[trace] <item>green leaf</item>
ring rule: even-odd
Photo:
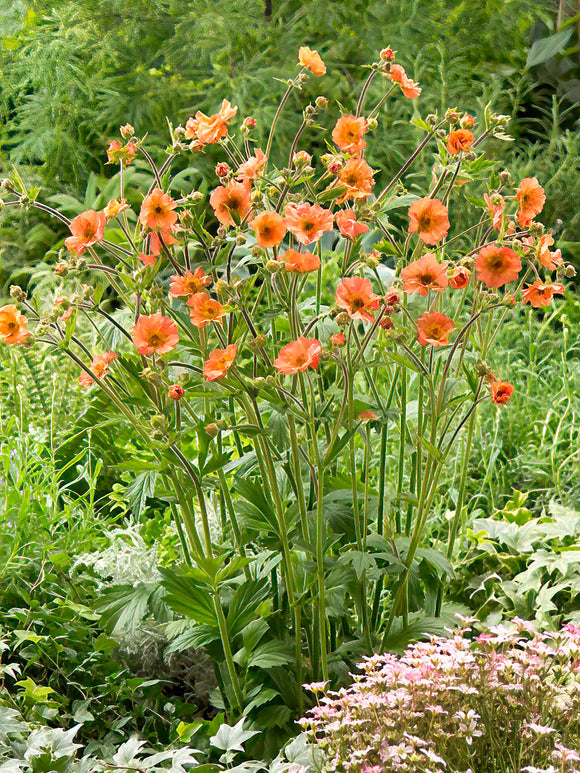
[[[161,583],[167,592],[166,601],[172,609],[201,624],[214,628],[218,625],[213,602],[207,587],[198,583],[190,573],[179,573],[164,567],[161,572],[163,578]]]
[[[534,42],[529,51],[525,67],[527,69],[546,62],[557,54],[562,53],[573,32],[573,28],[571,27],[546,38],[541,39]]]
[[[250,657],[248,661],[248,667],[259,667],[265,669],[286,665],[292,662],[294,658],[291,648],[285,643],[281,641],[274,640],[265,643],[259,646]]]

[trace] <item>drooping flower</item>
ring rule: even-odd
[[[358,415],[358,419],[362,421],[366,421],[377,420],[379,417],[373,410],[369,409],[361,411]]]
[[[550,271],[556,270],[557,266],[562,265],[563,261],[560,248],[552,252],[549,248],[554,244],[554,240],[551,234],[544,234],[540,239],[537,253],[540,263]]]
[[[364,136],[368,128],[368,121],[363,117],[356,117],[353,115],[342,115],[338,120],[332,132],[332,140],[343,152],[353,154],[358,153],[366,147],[366,142]]]
[[[141,252],[138,255],[138,259],[142,261],[146,265],[154,265],[159,254],[148,254]]]
[[[500,194],[496,193],[491,196],[486,193],[483,196],[484,200],[487,204],[488,210],[492,218],[492,224],[495,229],[499,230],[501,227],[502,218],[506,205],[506,201]]]
[[[477,278],[482,281],[489,287],[498,288],[512,281],[516,280],[522,267],[520,259],[518,255],[513,249],[495,244],[491,244],[481,249],[475,261],[475,267]]]
[[[0,310],[0,334],[3,338],[5,343],[9,345],[20,344],[26,343],[30,336],[30,332],[26,330],[27,322],[27,317],[21,314],[17,307],[11,304],[3,306]]]
[[[455,326],[452,320],[440,312],[429,311],[420,316],[417,321],[417,340],[422,346],[431,345],[436,347],[449,345],[448,335],[455,330]]]
[[[369,279],[357,276],[343,279],[336,291],[336,300],[339,307],[345,310],[352,319],[358,320],[373,321],[373,316],[370,312],[378,309],[379,305],[380,297],[374,294],[372,284]]]
[[[146,227],[152,230],[172,231],[177,219],[177,214],[173,211],[177,205],[173,199],[159,188],[155,188],[142,202],[139,218],[140,222]]]
[[[342,209],[335,216],[335,220],[341,234],[346,237],[354,240],[357,236],[370,230],[368,225],[357,220],[354,210],[350,209]]]
[[[301,253],[293,249],[288,249],[282,256],[285,266],[286,271],[300,273],[306,273],[318,270],[321,264],[319,257],[311,252],[307,252]]]
[[[110,351],[100,355],[95,355],[91,363],[90,368],[94,378],[84,371],[80,375],[78,380],[80,385],[84,387],[88,387],[92,385],[95,379],[102,381],[108,373],[109,365],[111,361],[118,357],[117,353]]]
[[[447,150],[451,155],[455,155],[461,152],[468,152],[474,140],[472,132],[466,129],[456,129],[458,130],[451,131],[447,139]]]
[[[372,191],[374,180],[373,178],[374,172],[364,159],[352,158],[347,161],[338,174],[338,181],[347,187],[346,191],[336,202],[340,204],[349,199],[357,199],[366,198]]]
[[[222,138],[226,136],[228,131],[228,125],[236,114],[238,110],[237,106],[232,106],[229,101],[224,99],[218,113],[207,117],[203,112],[198,111],[195,116],[188,119],[185,128],[185,135],[187,139],[193,139],[198,141],[200,145],[217,143]]]
[[[237,352],[237,345],[233,344],[224,349],[215,349],[209,355],[209,359],[203,364],[203,375],[206,380],[213,381],[225,376],[233,363]]]
[[[296,205],[294,204],[288,204],[285,210],[285,224],[288,231],[292,233],[301,244],[306,245],[319,240],[324,232],[332,231],[334,217],[330,210],[321,207],[317,205],[312,205],[306,202],[302,202]]]
[[[124,147],[121,142],[117,140],[112,140],[107,149],[108,163],[117,163],[122,162],[125,167],[133,161],[138,147],[133,143],[129,141]]]
[[[267,210],[258,214],[254,219],[249,222],[249,226],[256,232],[256,240],[259,245],[266,248],[271,248],[278,245],[283,239],[286,233],[286,225],[281,215],[274,211]]]
[[[190,307],[190,320],[195,327],[203,328],[211,322],[222,324],[221,320],[226,315],[227,311],[225,307],[216,300],[211,298],[207,292],[198,292],[191,296],[186,304]]]
[[[399,84],[405,97],[412,99],[416,98],[420,95],[422,90],[418,83],[409,78],[401,65],[397,64],[392,64],[389,72],[385,73],[386,77]]]
[[[71,222],[69,226],[72,236],[65,238],[65,245],[69,251],[79,254],[83,254],[86,248],[102,240],[104,236],[104,230],[106,223],[106,217],[105,213],[92,210],[87,210],[74,218]]]
[[[518,223],[523,227],[528,226],[531,222],[543,209],[546,199],[544,191],[535,176],[531,178],[524,178],[520,183],[516,196],[519,206],[517,215]]]
[[[454,289],[464,289],[468,285],[471,274],[469,270],[464,266],[458,266],[454,269],[449,281],[449,285]]]
[[[440,200],[424,197],[411,203],[408,214],[409,218],[409,233],[413,233],[417,232],[421,240],[426,244],[433,245],[437,243],[447,236],[450,226],[447,207]]]
[[[137,323],[132,330],[132,338],[140,354],[147,355],[168,353],[177,345],[179,338],[177,327],[174,321],[160,313],[156,313],[148,316],[144,315],[140,316]]]
[[[500,381],[492,380],[490,387],[491,398],[493,402],[499,405],[503,405],[507,403],[511,397],[514,391],[514,386],[510,383],[506,381]]]
[[[128,202],[124,199],[117,200],[112,198],[108,203],[104,209],[103,212],[107,220],[118,216],[122,212],[129,208]]]
[[[211,277],[207,276],[200,266],[194,272],[186,271],[184,275],[174,275],[170,277],[170,284],[169,295],[173,297],[187,296],[191,296],[197,293],[202,292],[211,285]]]
[[[149,240],[150,244],[149,247],[151,255],[157,256],[160,254],[162,247],[162,243],[166,247],[176,244],[178,240],[173,235],[171,231],[160,230],[151,232],[149,236]]]
[[[422,257],[405,267],[400,274],[403,281],[403,289],[407,294],[418,293],[423,297],[427,296],[429,290],[441,292],[448,286],[447,266],[448,266],[447,260],[440,264],[434,253],[426,252]]]
[[[275,368],[284,374],[293,374],[301,371],[305,371],[308,367],[317,368],[320,354],[322,349],[320,342],[316,339],[312,338],[299,337],[298,339],[284,346],[280,351],[278,356],[273,363]]]
[[[543,284],[539,280],[535,280],[532,285],[525,288],[522,293],[524,304],[529,302],[535,309],[544,306],[548,306],[551,302],[554,294],[562,294],[566,291],[563,284],[559,283]]]
[[[183,396],[184,392],[184,388],[178,384],[171,384],[168,390],[168,395],[172,400],[176,401],[180,400]]]
[[[317,50],[313,50],[306,46],[303,46],[299,48],[298,56],[299,64],[308,69],[314,74],[318,76],[322,76],[327,73],[326,67]]]
[[[212,193],[210,197],[210,203],[219,222],[226,227],[239,224],[251,209],[251,201],[250,188],[248,184],[232,180],[225,186],[218,186]]]
[[[249,183],[256,179],[267,163],[267,159],[263,151],[259,148],[255,150],[255,155],[250,157],[249,159],[240,165],[236,173],[236,178],[242,182]]]

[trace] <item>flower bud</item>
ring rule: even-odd
[[[501,184],[503,185],[507,185],[511,184],[512,180],[512,178],[511,173],[507,170],[502,170],[499,174],[499,179]]]
[[[386,48],[381,49],[379,55],[381,60],[385,62],[391,62],[395,57],[396,51],[393,51],[391,47],[387,46]]]
[[[488,364],[484,361],[478,361],[475,366],[475,369],[478,376],[486,378],[495,377],[491,369]]]
[[[173,384],[169,386],[168,395],[172,400],[177,401],[181,399],[184,393],[184,390],[182,386],[178,384]]]
[[[256,125],[256,120],[252,117],[246,117],[241,125],[242,132],[247,133],[254,129]]]
[[[284,266],[284,262],[277,260],[268,260],[265,266],[265,270],[269,273],[274,274],[279,272]]]
[[[462,128],[467,129],[473,128],[475,124],[475,120],[474,117],[467,113],[465,113],[460,120],[460,124]]]
[[[26,294],[20,286],[16,285],[11,285],[9,291],[11,297],[17,301],[21,301],[26,298]]]
[[[216,423],[211,423],[207,425],[206,424],[205,429],[206,433],[211,437],[215,437],[219,434],[220,430],[217,425]]]
[[[571,264],[567,264],[564,270],[564,274],[566,278],[573,278],[575,277],[577,272],[576,271],[575,267]]]
[[[220,162],[215,166],[215,171],[216,175],[220,178],[225,178],[230,174],[232,170],[226,162]]]
[[[328,107],[328,100],[326,97],[322,96],[318,96],[315,101],[315,103],[316,107],[320,110],[325,109]]]
[[[297,166],[303,167],[309,165],[312,160],[312,156],[304,150],[301,150],[294,154],[292,161]]]
[[[350,319],[350,318],[347,312],[341,312],[336,316],[335,320],[338,325],[342,326],[347,325]]]
[[[390,316],[387,314],[381,317],[379,324],[382,329],[387,330],[388,330],[394,327],[394,323]]]
[[[367,123],[367,127],[369,131],[373,131],[377,128],[378,124],[378,120],[375,117],[368,119]]]
[[[67,263],[63,262],[58,262],[55,266],[55,273],[59,276],[65,276],[68,272],[68,267]]]
[[[342,333],[338,333],[333,335],[332,334],[331,341],[334,346],[342,346],[345,344],[346,340],[345,335]]]
[[[458,123],[460,121],[461,117],[460,113],[458,112],[456,108],[449,108],[445,114],[445,118],[449,123],[454,124]]]
[[[395,307],[399,304],[400,300],[400,295],[398,291],[394,289],[389,289],[383,299],[386,306],[391,309]]]
[[[120,127],[120,132],[123,139],[128,140],[133,137],[135,133],[135,128],[130,124],[128,123]]]
[[[545,231],[545,226],[540,222],[532,221],[529,226],[529,229],[531,236],[542,236]]]

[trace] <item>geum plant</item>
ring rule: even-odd
[[[367,139],[388,100],[400,90],[410,100],[421,94],[388,47],[370,67],[353,114],[340,114],[319,160],[299,148],[302,134],[328,105],[322,96],[306,108],[282,170],[270,164],[278,117],[307,76],[326,73],[317,51],[299,50],[300,74],[288,81],[264,150],[252,146],[253,118],[245,117],[236,136],[230,130],[238,109],[225,100],[216,115],[198,114],[174,130],[160,165],[128,124],[108,149],[109,161],[119,163],[120,195],[101,211],[87,211],[70,220],[38,201],[16,174],[4,183],[7,205],[35,206],[51,212],[71,229],[64,243],[69,255],[54,266],[63,279],[62,293],[54,299],[27,296],[19,286],[11,290],[15,302],[0,310],[0,332],[6,343],[60,348],[78,365],[81,385],[105,393],[116,422],[127,422],[136,434],[128,465],[140,474],[144,488],[169,502],[183,544],[183,566],[163,568],[166,603],[191,621],[179,630],[189,646],[205,646],[213,659],[222,703],[231,718],[246,710],[260,722],[281,726],[303,709],[302,683],[312,679],[343,678],[359,656],[420,634],[429,623],[417,617],[422,605],[429,616],[439,615],[460,521],[476,408],[484,400],[507,404],[514,387],[487,366],[495,336],[514,305],[546,306],[564,287],[550,276],[568,271],[550,236],[535,220],[546,199],[536,178],[523,179],[517,188],[481,154],[487,136],[503,137],[504,118],[487,113],[479,131],[472,116],[453,110],[415,122],[424,136],[411,156],[380,190],[367,157]],[[223,153],[208,206],[201,192],[172,197],[171,165],[181,155],[209,152],[216,144]],[[450,504],[441,483],[447,459],[461,443],[459,480],[444,554],[424,543],[435,506]],[[149,163],[153,179],[137,214],[127,205],[122,174],[138,153]],[[432,181],[417,196],[406,193],[402,178],[427,147],[435,153]],[[460,198],[473,209],[472,223],[454,233],[449,221]],[[378,80],[388,87],[371,110],[365,105]],[[386,212],[408,207],[408,217],[389,220]]]

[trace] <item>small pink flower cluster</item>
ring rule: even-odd
[[[328,693],[324,682],[308,686],[320,701],[300,723],[310,741],[322,749],[325,771],[346,773],[493,773],[500,770],[512,773],[575,773],[580,770],[580,628],[569,623],[558,633],[538,633],[531,624],[516,618],[512,629],[500,625],[472,639],[468,637],[470,620],[462,619],[462,627],[449,638],[432,637],[430,641],[411,645],[401,657],[389,654],[368,657],[358,666],[362,673],[355,675],[352,687]]]

